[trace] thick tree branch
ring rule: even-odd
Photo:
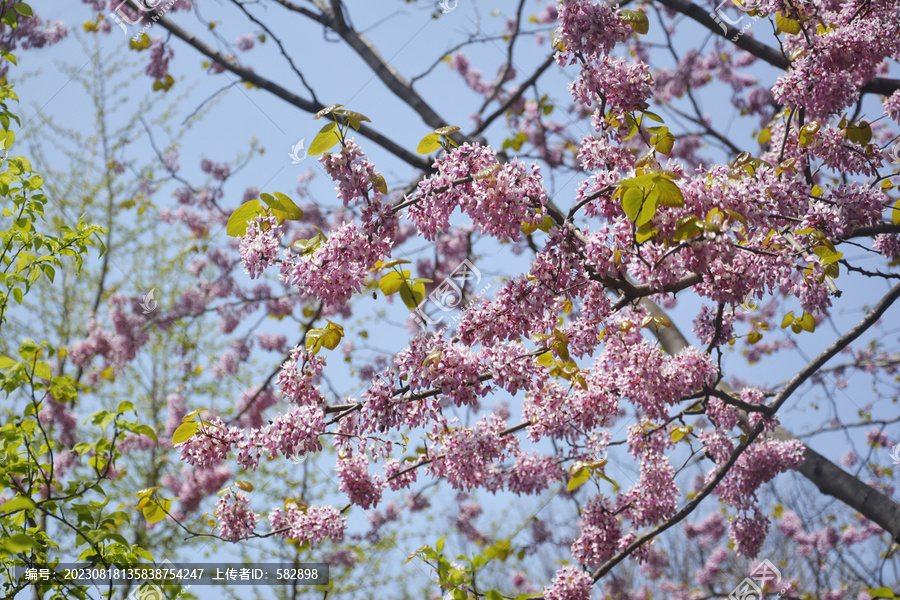
[[[804,461],[797,471],[812,482],[822,493],[832,496],[858,511],[890,533],[894,541],[900,541],[900,504],[851,475],[804,444]],[[875,306],[863,320],[825,351],[786,384],[773,404],[777,407],[813,373],[821,368],[824,364],[877,321],[900,294],[899,284]],[[675,324],[667,328],[660,328],[656,335],[665,350],[671,354],[675,354],[690,344]],[[644,298],[642,302],[652,316],[661,317],[666,316],[665,311],[649,298]],[[781,426],[776,426],[772,437],[779,440],[797,440],[795,436]],[[734,391],[723,382],[717,387],[727,393]]]
[[[726,28],[724,34],[718,23],[712,20],[708,11],[688,0],[658,0],[664,6],[688,16],[714,33],[730,40],[739,34],[739,29],[723,24]],[[790,61],[781,52],[762,43],[747,35],[741,35],[732,43],[771,65],[786,71],[790,66]],[[873,93],[888,96],[900,89],[900,80],[880,78],[875,78],[862,87],[862,93]]]
[[[242,79],[271,93],[292,105],[310,114],[314,114],[325,107],[320,103],[302,98],[273,82],[242,66],[237,64],[196,37],[183,29],[164,16],[160,16],[157,23],[208,58],[220,64],[227,70],[233,73]],[[386,136],[363,124],[359,130],[360,134],[376,143],[408,164],[417,169],[426,170],[430,169],[430,163],[424,158],[404,148]]]
[[[339,2],[331,2],[330,5],[323,0],[312,0],[328,19],[328,24],[366,63],[380,80],[397,96],[421,116],[424,122],[435,130],[448,124],[445,120],[436,113],[431,107],[415,90],[411,85],[380,53],[373,43],[364,35],[355,31],[347,24]],[[461,136],[454,136],[454,140],[458,143],[462,142]]]

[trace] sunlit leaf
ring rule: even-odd
[[[436,133],[431,133],[422,138],[417,147],[416,151],[420,154],[429,154],[436,151],[441,148],[440,139],[440,135]]]
[[[264,211],[260,202],[257,198],[244,203],[236,209],[230,216],[226,226],[226,232],[228,236],[235,237],[245,236],[250,220],[254,217],[264,213]]]
[[[189,422],[184,422],[173,432],[173,444],[177,444],[185,442],[198,432],[200,424],[195,421],[187,421]]]

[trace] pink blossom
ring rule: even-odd
[[[249,508],[249,500],[239,492],[232,492],[220,498],[215,509],[214,513],[219,525],[219,535],[228,540],[234,542],[247,538],[254,532],[259,516]]]

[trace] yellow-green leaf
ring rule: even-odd
[[[685,436],[690,434],[693,430],[693,426],[677,426],[670,432],[670,436],[673,442],[677,442],[683,439]]]
[[[135,493],[135,496],[139,498],[146,498],[152,495],[156,490],[162,489],[161,486],[154,486],[154,487],[142,489]]]
[[[303,211],[285,194],[277,191],[273,193],[280,203],[281,207],[274,211],[276,216],[281,216],[285,220],[299,220],[303,219],[304,215]],[[279,215],[279,212],[284,214]]]
[[[591,470],[583,465],[575,470],[570,479],[567,486],[567,491],[571,492],[577,489],[589,480],[591,475]]]
[[[252,218],[264,213],[264,211],[258,198],[247,202],[238,207],[230,216],[226,226],[226,232],[228,236],[235,237],[245,236],[249,222]]]
[[[425,287],[423,283],[417,283],[414,285],[410,286],[408,282],[404,281],[400,288],[399,292],[402,300],[409,310],[414,310],[425,299]]]
[[[656,212],[656,195],[650,195],[646,198],[641,188],[629,187],[625,191],[622,197],[621,205],[627,216],[638,226],[640,226],[650,221]]]
[[[460,127],[456,126],[444,126],[434,130],[434,133],[439,135],[448,136],[460,130]]]
[[[816,246],[813,251],[820,259],[823,265],[827,265],[836,262],[842,258],[843,254],[832,247],[825,245]]]
[[[318,119],[331,113],[337,109],[344,106],[341,104],[333,104],[319,111],[314,115],[314,119],[318,120]]]
[[[440,135],[436,133],[431,133],[422,138],[422,139],[418,145],[416,151],[421,154],[429,154],[441,148],[440,139]]]
[[[4,503],[0,508],[0,513],[12,513],[24,510],[32,510],[36,509],[36,505],[32,499],[24,496],[18,496]]]
[[[405,278],[409,276],[410,272],[405,270],[402,275],[396,271],[392,271],[383,276],[379,281],[378,285],[383,294],[387,295],[391,295],[399,291],[405,280]]]
[[[142,507],[142,513],[145,519],[151,524],[159,522],[165,519],[171,506],[171,501],[164,499],[158,501],[152,500]]]
[[[802,329],[809,332],[814,332],[816,327],[816,320],[811,314],[805,313],[799,323],[799,324]]]
[[[329,150],[336,144],[340,142],[340,136],[336,128],[338,124],[331,122],[322,128],[312,141],[308,150],[308,155],[313,156],[321,155]]]
[[[639,34],[647,34],[649,30],[649,19],[642,9],[638,9],[637,11],[629,10],[620,10],[620,18],[624,21],[628,22],[632,29]]]
[[[0,543],[0,549],[9,553],[18,553],[29,549],[37,545],[37,541],[32,536],[22,533],[16,533],[9,537],[3,539]]]
[[[650,142],[655,148],[659,152],[665,155],[669,155],[673,149],[676,139],[674,135],[667,131],[657,134],[651,137]]]
[[[801,26],[799,21],[790,18],[784,15],[782,11],[778,11],[776,14],[776,25],[780,31],[790,34],[799,34],[802,30]]]
[[[184,422],[174,431],[173,438],[173,444],[183,443],[189,439],[199,431],[199,423],[195,421],[187,421],[189,422]]]

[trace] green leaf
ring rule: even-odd
[[[149,437],[155,441],[158,441],[157,435],[153,428],[148,425],[137,425],[133,430],[134,433],[140,435],[145,435]]]
[[[117,410],[117,414],[123,414],[126,412],[134,410],[134,406],[132,402],[128,401],[123,401],[118,404]]]
[[[403,285],[405,278],[409,276],[410,271],[403,271],[402,275],[396,271],[392,271],[383,276],[379,281],[378,285],[383,294],[387,295],[391,295],[398,292]]]
[[[635,236],[635,241],[639,244],[643,243],[655,237],[658,233],[658,229],[652,227],[650,223],[646,223],[637,229]]]
[[[308,155],[313,156],[320,155],[331,149],[334,145],[340,142],[340,136],[337,130],[337,122],[332,122],[325,125],[316,136],[313,140],[308,150]]]
[[[52,380],[52,372],[50,366],[46,363],[41,361],[36,363],[34,367],[35,376],[48,380]]]
[[[441,148],[440,139],[440,135],[436,133],[431,133],[422,138],[422,139],[418,145],[416,151],[420,154],[429,154]]]
[[[776,26],[781,31],[790,34],[799,34],[802,30],[800,22],[784,15],[781,10],[776,13]]]
[[[333,104],[319,111],[314,115],[314,119],[317,120],[324,116],[325,116],[333,112],[337,109],[344,106],[341,104]]]
[[[656,201],[655,197],[645,197],[644,193],[640,188],[628,187],[623,194],[621,202],[622,207],[628,217],[638,226],[640,226],[650,221],[656,212]]]
[[[890,587],[881,587],[879,588],[870,588],[867,590],[870,596],[874,598],[883,598],[887,599],[892,600],[896,597],[893,591]]]
[[[286,195],[277,191],[273,193],[275,197],[280,203],[280,207],[272,207],[275,214],[285,220],[299,220],[303,219],[304,215],[303,211]]]
[[[410,286],[408,282],[403,282],[399,290],[401,298],[409,310],[415,310],[424,299],[425,297],[425,287],[423,283],[417,283],[411,286]]]
[[[392,259],[382,264],[377,268],[383,269],[387,269],[403,264],[411,264],[411,261],[404,259]]]
[[[171,507],[171,501],[166,499],[156,500],[151,499],[142,509],[142,514],[149,523],[156,523],[165,519]]]
[[[891,218],[893,225],[900,225],[900,199],[895,203],[892,209],[892,213]]]
[[[685,436],[690,434],[693,430],[693,426],[678,426],[671,431],[670,436],[673,442],[677,442],[684,438]]]
[[[3,148],[7,149],[11,147],[15,140],[15,131],[7,131],[2,133],[2,144]]]
[[[679,208],[684,206],[684,197],[679,187],[664,177],[660,176],[655,181],[656,188],[659,193],[659,204],[666,207],[674,207]]]
[[[7,369],[12,366],[18,363],[10,358],[6,356],[0,356],[0,370]]]
[[[263,213],[262,205],[258,199],[254,199],[247,202],[238,207],[230,216],[226,226],[226,232],[228,236],[235,237],[239,237],[245,235],[248,227],[249,221],[253,218]]]
[[[358,131],[362,122],[371,122],[371,120],[366,116],[358,112],[349,110],[335,110],[334,113],[345,117],[351,126]]]
[[[620,18],[624,21],[628,22],[634,31],[640,34],[647,34],[649,30],[649,19],[642,9],[638,9],[637,11],[629,10],[620,10]]]
[[[174,431],[173,438],[173,444],[183,443],[189,439],[199,431],[199,424],[195,421],[187,421],[189,422],[184,422]]]
[[[816,321],[814,317],[810,314],[804,313],[803,317],[800,319],[799,324],[802,329],[809,332],[814,332],[816,327]]]
[[[36,509],[36,505],[32,499],[27,497],[19,496],[4,503],[0,508],[0,513],[12,513],[24,510],[32,510]]]
[[[0,541],[0,550],[1,550],[11,553],[19,553],[34,547],[37,545],[37,541],[31,536],[23,533],[18,533]]]
[[[567,486],[567,491],[571,492],[577,489],[586,482],[588,481],[591,475],[591,470],[586,467],[582,466],[575,470],[570,479]]]
[[[445,542],[445,537],[442,536],[436,543],[435,549],[436,548],[437,553],[442,553],[444,548]]]
[[[827,245],[821,245],[816,247],[813,251],[820,259],[823,265],[827,265],[836,262],[841,259],[843,255],[842,253]]]
[[[677,242],[690,239],[702,233],[697,224],[700,219],[695,215],[689,215],[679,219],[676,225],[676,229],[673,236],[673,240]]]
[[[655,148],[659,152],[665,155],[669,155],[673,149],[676,139],[674,135],[667,131],[656,134],[650,138],[650,142]]]
[[[33,17],[33,11],[31,7],[27,4],[23,2],[19,2],[11,7],[20,15],[26,17]]]

